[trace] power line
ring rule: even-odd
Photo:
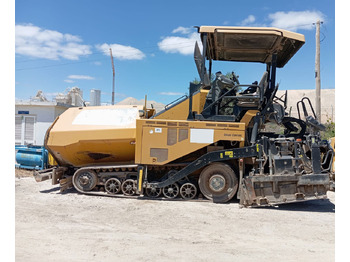
[[[47,60],[47,58],[30,58],[30,59],[18,61],[15,61],[16,64],[31,62],[36,62],[42,60]],[[96,52],[88,54],[89,56],[96,55],[105,54],[105,52],[103,51],[99,52]]]
[[[56,67],[69,65],[76,64],[80,64],[94,62],[105,60],[108,58],[104,58],[102,59],[97,59],[84,61],[74,62],[64,63],[60,64],[48,65],[34,67],[24,68],[15,69],[15,71],[20,71],[36,69],[40,69]]]

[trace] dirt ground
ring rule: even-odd
[[[58,185],[52,186],[49,180],[37,184],[31,174],[16,172],[15,185],[15,257],[17,262],[24,261],[154,261],[301,261],[334,261],[335,227],[335,193],[328,192],[329,200],[320,200],[284,205],[268,208],[246,208],[240,209],[237,201],[227,204],[215,204],[207,202],[165,201],[130,199],[82,195],[72,189],[60,194]]]

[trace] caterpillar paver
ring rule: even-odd
[[[73,185],[77,191],[87,194],[103,194],[113,196],[144,196],[153,198],[162,196],[169,199],[181,198],[187,200],[203,198],[219,203],[226,202],[237,196],[242,206],[262,206],[324,198],[330,185],[329,176],[334,153],[327,141],[321,141],[319,132],[325,128],[316,118],[309,99],[303,98],[298,104],[299,118],[290,117],[285,113],[287,94],[282,98],[277,98],[276,69],[284,66],[304,43],[304,35],[274,28],[200,26],[198,30],[204,47],[202,53],[196,42],[194,56],[200,79],[200,84],[190,83],[189,95],[175,102],[156,114],[154,110],[141,106],[115,106],[71,108],[57,118],[46,134],[45,145],[59,165],[49,170],[35,172],[37,182],[51,178],[54,185],[60,183],[62,190]],[[218,72],[211,83],[212,64],[214,60],[221,61],[255,62],[267,64],[260,81],[245,85],[240,83],[235,73],[229,78]],[[266,123],[274,123],[283,128],[282,133],[264,131]]]

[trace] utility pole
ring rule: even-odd
[[[316,91],[316,116],[319,122],[321,122],[321,89],[320,70],[320,24],[324,23],[319,20],[316,23],[316,47],[315,66],[315,71]]]
[[[112,53],[112,49],[110,47],[109,51],[110,50],[111,61],[112,65],[113,75],[113,79],[112,94],[112,105],[114,105],[115,91],[115,75],[114,62]]]

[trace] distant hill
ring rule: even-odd
[[[144,105],[145,101],[144,99],[138,100],[136,98],[130,97],[128,97],[118,103],[116,104],[119,105]],[[161,103],[151,100],[147,100],[147,107],[150,108],[151,108],[151,103],[153,106],[153,108],[155,108],[157,113],[164,109],[165,105]]]

